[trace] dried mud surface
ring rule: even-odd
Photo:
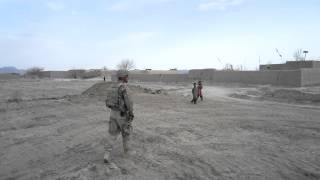
[[[103,145],[109,142],[108,127],[109,110],[104,106],[103,93],[81,94],[97,83],[102,83],[97,81],[17,80],[13,81],[0,81],[0,179],[14,180],[37,179],[135,179],[139,180],[148,179],[273,179],[320,179],[320,110],[319,106],[312,104],[305,105],[235,98],[228,96],[239,91],[239,87],[205,86],[204,90],[205,100],[195,105],[191,104],[191,85],[159,84],[154,83],[134,84],[132,91],[135,108],[134,131],[132,137],[132,144],[136,153],[132,155],[123,155],[120,138],[111,158],[118,168],[113,168],[103,163]],[[151,93],[157,90],[167,93]]]
[[[264,100],[269,101],[281,102],[295,104],[305,104],[320,105],[320,86],[292,88],[280,87],[262,86],[259,86],[255,87],[248,87],[238,88],[235,93],[230,94],[231,97],[243,99],[257,100],[264,101]]]

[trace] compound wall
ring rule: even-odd
[[[208,83],[231,83],[254,84],[269,84],[279,86],[292,86],[296,87],[314,85],[320,85],[320,69],[313,68],[313,69],[286,70],[262,71],[219,71],[212,69],[198,69],[190,70],[188,74],[130,74],[130,81],[147,82],[162,82],[171,83],[192,82],[200,80],[204,81]],[[117,80],[114,73],[111,80]]]
[[[191,78],[193,80],[200,80],[198,79],[205,80],[213,80],[214,73],[217,71],[214,69],[194,69],[189,71],[189,78]]]
[[[231,83],[254,84],[268,84],[280,86],[294,86],[298,87],[301,86],[302,79],[301,70],[273,71],[217,71],[213,69],[202,69],[198,70],[190,70],[188,74],[130,74],[130,81],[147,82],[160,82],[171,83],[192,82],[200,80],[204,81],[208,83]],[[114,81],[117,79],[113,73],[112,80]],[[312,80],[316,75],[309,75]],[[304,77],[307,79],[307,76]]]
[[[259,69],[262,70],[281,70],[285,69],[285,64],[272,64],[270,65],[260,65]]]
[[[4,80],[19,79],[21,76],[19,74],[13,73],[0,73],[0,80]]]
[[[320,85],[320,69],[301,69],[301,74],[302,72],[301,79],[302,77],[301,82],[301,86],[307,86],[316,85]]]
[[[171,83],[187,82],[192,81],[190,80],[188,74],[130,74],[130,80],[141,82],[160,82]]]
[[[50,71],[50,78],[62,79],[65,78],[71,78],[71,73],[67,71]]]
[[[268,84],[284,86],[300,86],[300,71],[277,71],[273,72],[263,71],[241,71],[225,72],[221,71],[216,73],[215,72],[213,81],[216,82],[230,82],[234,83],[253,84]]]
[[[260,65],[260,70],[298,70],[302,68],[320,68],[320,61],[288,61],[284,64],[276,64],[264,65]]]
[[[92,78],[101,76],[101,71],[95,70],[91,71],[79,70],[71,70],[67,71],[42,71],[40,75],[40,78],[49,78],[64,79],[68,79],[85,78]]]
[[[313,61],[313,68],[320,68],[320,61]]]
[[[301,70],[283,71],[223,71],[207,70],[201,71],[203,70],[189,70],[189,77],[193,80],[204,80],[213,83],[217,82],[228,83],[232,83],[255,84],[269,84],[283,86],[301,86]]]
[[[65,78],[71,78],[71,73],[67,71],[42,71],[40,75],[41,78],[58,78],[56,79],[62,78],[60,79]]]
[[[89,79],[87,78],[91,78],[100,77],[102,74],[103,73],[99,70],[90,70],[92,71],[87,71],[84,73],[82,78]]]

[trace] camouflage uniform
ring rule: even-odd
[[[104,158],[105,162],[108,162],[110,153],[112,151],[114,144],[117,139],[118,135],[121,133],[122,137],[123,147],[125,153],[127,153],[130,149],[130,135],[132,132],[133,109],[133,104],[131,100],[130,96],[128,92],[126,83],[120,82],[118,83],[119,95],[119,109],[111,109],[110,116],[109,125],[109,129],[108,131],[111,136],[111,142],[108,143],[105,147],[105,156]]]

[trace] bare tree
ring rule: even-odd
[[[27,77],[28,76],[32,76],[41,77],[41,72],[45,69],[38,67],[31,67],[33,68],[29,68],[26,72]]]
[[[224,65],[226,66],[222,69],[225,71],[234,71],[233,65],[228,63]]]
[[[296,61],[303,61],[304,60],[303,51],[301,48],[299,49],[298,49],[294,52],[293,57],[294,57]]]
[[[135,66],[134,61],[130,59],[123,59],[117,66],[118,69],[123,70],[130,70],[134,68]]]
[[[237,71],[241,71],[245,70],[245,66],[243,65],[238,65],[232,70]]]
[[[108,72],[108,69],[105,65],[101,70],[101,75],[103,76],[107,76]]]

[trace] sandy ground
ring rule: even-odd
[[[239,87],[229,86],[205,86],[204,92],[205,100],[195,105],[190,103],[191,86],[185,85],[145,84],[138,84],[144,87],[159,89],[166,89],[167,94],[153,94],[138,92],[133,94],[135,114],[133,140],[134,155],[123,155],[120,137],[118,145],[112,154],[112,160],[119,167],[114,169],[103,163],[103,145],[109,142],[108,123],[109,110],[104,106],[104,102],[93,96],[86,96],[80,94],[98,81],[78,80],[71,81],[45,80],[20,80],[18,81],[0,81],[0,179],[104,179],[135,179],[139,180],[162,179],[294,179],[320,179],[320,106],[316,104],[301,104],[234,98],[228,95],[239,91]]]

